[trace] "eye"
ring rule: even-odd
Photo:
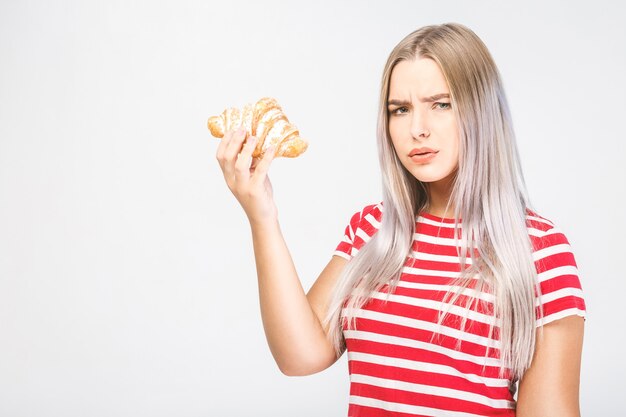
[[[390,111],[393,115],[396,115],[405,114],[405,112],[408,112],[408,108],[404,106],[403,106]]]
[[[451,108],[451,103],[440,102],[436,102],[432,105],[438,109],[442,110],[446,110]]]

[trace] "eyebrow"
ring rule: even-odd
[[[443,98],[450,98],[450,95],[446,93],[439,93],[441,94],[436,94],[432,96],[423,98],[420,99],[421,102],[433,102],[439,100]],[[405,105],[410,104],[410,102],[405,100],[401,100],[391,99],[392,100],[388,100],[387,105]]]

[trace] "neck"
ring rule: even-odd
[[[450,200],[452,189],[453,178],[446,178],[439,181],[431,183],[426,183],[429,196],[429,203],[425,210],[430,214],[439,217],[453,217],[455,208],[453,203]]]

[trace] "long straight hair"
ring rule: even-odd
[[[461,267],[461,275],[443,300],[449,308],[471,284],[474,294],[489,290],[494,297],[490,338],[499,339],[501,364],[500,375],[519,379],[530,365],[534,351],[537,314],[535,304],[539,290],[526,221],[527,211],[530,207],[514,135],[509,109],[498,70],[486,46],[474,32],[460,24],[449,23],[424,27],[406,36],[391,52],[383,71],[378,115],[377,142],[382,179],[383,213],[379,229],[348,263],[340,275],[331,298],[325,324],[329,330],[329,336],[338,355],[344,350],[343,327],[355,328],[357,315],[349,315],[363,306],[373,294],[388,283],[391,292],[397,286],[403,267],[409,258],[415,232],[416,218],[429,204],[428,185],[419,181],[403,166],[394,149],[388,129],[389,116],[387,106],[391,73],[398,62],[428,57],[437,63],[445,77],[450,91],[452,106],[459,130],[459,161],[448,204],[454,204],[455,233]],[[477,297],[467,297],[466,312],[478,301]],[[439,321],[440,325],[448,310],[443,309]],[[467,315],[461,326],[466,325]]]

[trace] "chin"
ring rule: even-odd
[[[413,176],[419,181],[423,183],[434,183],[442,181],[447,181],[452,179],[452,172],[439,173],[441,174],[434,173],[426,174],[422,173],[418,174],[413,173]]]
[[[415,178],[419,181],[423,183],[432,183],[437,182],[446,178],[447,176],[444,175],[440,176],[435,176],[431,175],[427,176],[423,175],[414,175]]]

